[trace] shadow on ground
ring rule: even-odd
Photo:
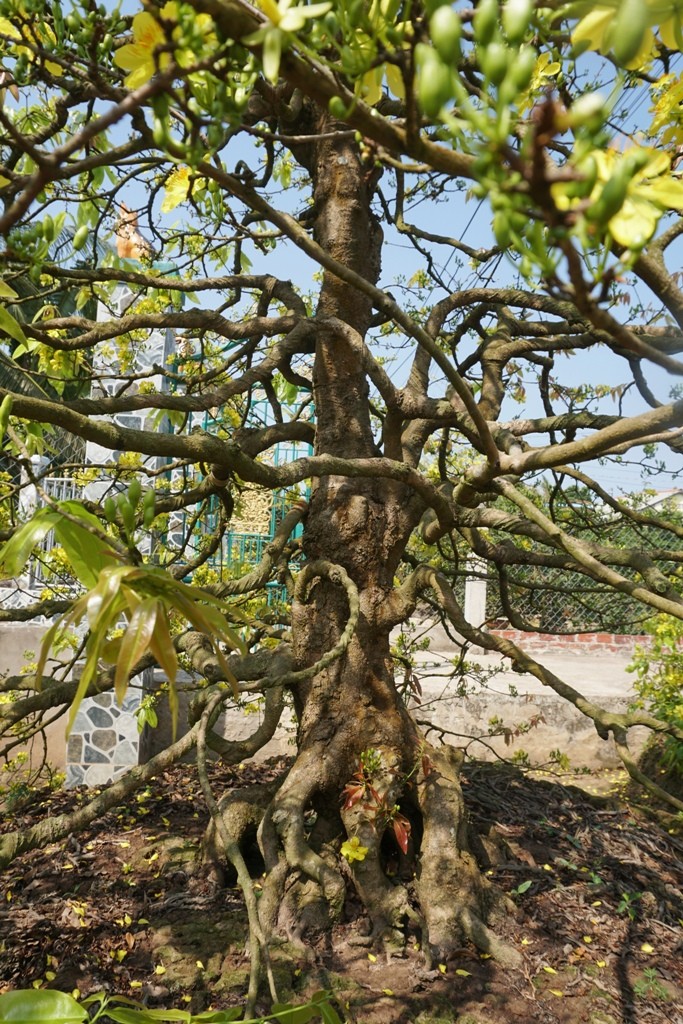
[[[409,935],[405,956],[391,959],[355,944],[363,925],[357,900],[350,892],[345,917],[327,943],[312,943],[306,955],[284,943],[273,951],[280,998],[296,1001],[323,987],[333,991],[342,1016],[359,1024],[507,1024],[512,1021],[606,1024],[669,1024],[683,1018],[682,937],[683,840],[670,823],[665,828],[617,799],[593,797],[585,791],[534,778],[511,766],[468,764],[462,778],[477,852],[492,880],[511,895],[517,909],[504,926],[505,937],[524,955],[522,970],[506,970],[468,945],[427,971],[417,935]],[[15,861],[1,878],[0,895],[0,989],[37,985],[89,992],[103,989],[144,1000],[151,1006],[201,1009],[234,1005],[242,1001],[248,975],[245,914],[238,889],[214,887],[197,865],[197,854],[207,819],[193,766],[180,766],[169,771],[130,805],[112,813],[85,834]],[[86,798],[84,792],[41,795],[3,821],[2,829],[28,826],[47,813],[62,813]],[[282,759],[239,770],[213,767],[215,792],[273,778],[284,767]]]

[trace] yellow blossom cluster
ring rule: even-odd
[[[643,29],[636,53],[624,65],[631,69],[639,68],[651,61],[658,41],[674,51],[683,47],[680,10],[676,0],[638,0],[643,23]],[[572,43],[605,54],[609,53],[615,43],[614,34],[618,27],[616,17],[624,0],[602,0],[602,2],[590,5],[591,9],[581,19],[572,33]]]
[[[656,96],[652,109],[654,116],[650,129],[650,134],[657,135],[661,144],[676,146],[683,144],[683,75],[676,75],[671,73],[659,78],[655,86]]]
[[[624,197],[621,206],[608,221],[607,226],[610,234],[617,243],[628,249],[639,251],[652,237],[663,212],[669,209],[683,211],[683,179],[672,177],[670,159],[668,153],[642,147],[631,147],[622,154],[612,149],[592,152],[590,159],[595,163],[597,172],[594,187],[588,199],[589,204],[597,204],[606,185],[620,175],[627,164],[635,164],[635,156],[639,165],[635,173],[627,175],[628,181],[624,188]],[[552,186],[553,197],[559,210],[579,209],[585,201],[570,197],[566,184],[558,182]]]
[[[132,21],[133,41],[118,48],[114,57],[114,64],[128,72],[124,82],[128,88],[135,89],[146,83],[158,72],[168,67],[172,58],[182,67],[188,67],[200,55],[181,47],[182,31],[178,24],[179,4],[174,0],[169,0],[160,10],[158,16],[146,11],[137,14]],[[194,14],[194,29],[202,36],[205,45],[217,46],[212,18],[206,14]],[[170,40],[164,28],[164,22],[175,25],[170,34]]]
[[[26,22],[22,22],[21,28],[4,17],[0,17],[0,37],[5,37],[12,41],[12,51],[18,55],[25,55],[30,63],[35,61],[38,51],[43,48],[51,49],[56,40],[54,33],[50,26],[42,22],[36,30]],[[53,61],[45,60],[45,69],[57,78],[63,74],[62,66]],[[14,45],[15,39],[21,45]]]

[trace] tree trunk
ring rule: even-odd
[[[466,822],[457,774],[442,753],[427,748],[394,685],[387,608],[400,558],[424,508],[412,492],[395,482],[329,476],[315,481],[303,538],[306,557],[342,566],[357,586],[360,598],[359,624],[344,656],[293,692],[298,726],[296,762],[265,816],[260,838],[269,875],[262,905],[271,925],[277,915],[294,938],[310,926],[322,927],[342,911],[345,889],[337,860],[341,840],[356,837],[366,856],[352,863],[352,875],[370,920],[368,940],[392,949],[404,943],[406,925],[420,926],[425,950],[453,948],[465,934],[490,951],[496,943],[482,922],[486,888],[467,846]],[[366,297],[326,271],[317,312],[318,328],[313,377],[317,452],[358,459],[378,455],[370,418],[368,385],[353,332],[364,338],[373,312]],[[374,283],[379,277],[382,232],[371,208],[374,168],[364,167],[355,141],[325,138],[312,143],[307,161],[314,185],[315,236],[328,253]],[[293,646],[298,668],[310,666],[337,642],[349,615],[345,591],[322,577],[293,608]],[[415,874],[420,911],[410,905],[407,888],[390,879],[385,869],[387,855],[400,859],[408,876]],[[389,837],[382,845],[383,834],[398,835],[408,850],[406,859]],[[316,130],[329,135],[330,121],[321,115]],[[349,783],[354,794],[342,810],[342,790]],[[309,832],[305,815],[313,809],[316,822]],[[298,887],[287,882],[293,870],[302,881]],[[406,841],[410,822],[413,839]]]

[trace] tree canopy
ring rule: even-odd
[[[425,951],[441,952],[466,938],[505,961],[515,956],[494,934],[501,903],[469,853],[456,756],[422,736],[396,691],[390,636],[424,601],[437,608],[461,642],[500,652],[592,719],[601,738],[612,736],[629,771],[640,776],[628,746],[628,730],[639,723],[682,739],[682,730],[641,710],[615,715],[595,705],[515,644],[465,617],[458,584],[474,556],[498,584],[501,615],[522,631],[540,627],[519,609],[511,585],[529,567],[556,571],[569,592],[585,586],[635,603],[647,615],[682,617],[683,525],[600,483],[606,461],[673,469],[683,442],[683,296],[676,271],[683,207],[683,78],[674,68],[683,43],[679,0],[612,0],[545,5],[526,0],[464,2],[173,0],[127,12],[104,4],[0,0],[0,224],[4,240],[0,297],[4,577],[20,577],[36,545],[53,529],[70,576],[1,620],[55,617],[34,676],[6,679],[0,724],[7,751],[58,712],[71,722],[81,697],[112,688],[120,699],[141,669],[157,664],[174,684],[180,663],[195,681],[189,728],[153,760],[112,785],[70,818],[0,839],[0,863],[90,821],[196,746],[201,771],[208,746],[231,763],[252,755],[273,733],[288,694],[297,719],[297,757],[260,812],[259,838],[268,876],[257,908],[240,849],[240,822],[221,817],[207,783],[206,797],[245,891],[253,934],[253,995],[270,936],[289,911],[298,935],[334,920],[345,895],[338,854],[347,858],[377,945],[400,946],[407,926],[421,929]],[[281,503],[272,541],[251,566],[225,565],[225,539],[253,496],[267,491]],[[264,723],[244,744],[229,744],[211,730],[221,705],[255,694],[265,697]],[[417,906],[386,876],[380,841],[387,830],[417,866]],[[80,637],[73,655],[85,663],[77,682],[47,659],[63,631]],[[82,491],[61,502],[45,481],[69,475]],[[26,524],[19,498],[30,485],[42,506]],[[88,443],[97,456],[79,462],[61,438]],[[150,336],[167,338],[167,349],[149,356]],[[299,892],[308,882],[319,896],[304,903]]]

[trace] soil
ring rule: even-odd
[[[416,935],[410,935],[405,955],[390,959],[357,943],[365,932],[359,906],[350,886],[344,920],[330,936],[313,941],[306,953],[283,942],[273,952],[280,1000],[302,1001],[317,989],[331,990],[341,1018],[359,1024],[507,1024],[514,1021],[572,1024],[683,1024],[683,836],[677,819],[654,819],[630,803],[535,778],[509,766],[469,765],[462,780],[479,856],[494,882],[511,894],[517,909],[504,925],[505,938],[524,954],[522,970],[505,969],[468,946],[428,971]],[[248,976],[245,915],[239,890],[233,886],[217,887],[197,858],[207,819],[194,767],[179,766],[85,833],[16,860],[0,879],[0,990],[34,986],[89,993],[104,990],[140,1000],[151,1007],[220,1008],[242,1004]],[[61,814],[88,798],[85,790],[38,794],[2,821],[1,830],[29,825],[46,814]],[[262,765],[211,769],[216,793],[252,782],[266,782],[284,769],[283,758]],[[256,880],[262,867],[255,853],[251,866]]]

